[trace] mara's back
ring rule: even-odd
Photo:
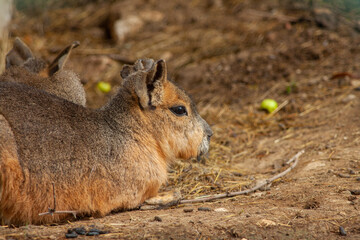
[[[96,110],[88,109],[22,84],[4,82],[0,84],[0,113],[10,124],[16,140],[20,163],[32,172],[38,172],[37,176],[41,177],[41,173],[45,168],[50,168],[54,169],[52,177],[58,178],[71,171],[75,172],[85,166],[92,166],[97,158],[111,159],[116,160],[108,157],[112,151],[110,142],[106,142],[106,136],[118,134],[118,128],[123,132],[127,129],[106,117],[106,114],[99,114],[100,110]],[[125,133],[124,136],[120,135],[115,139],[122,143],[130,135]],[[124,146],[120,142],[117,146]]]

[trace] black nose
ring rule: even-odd
[[[208,138],[209,141],[210,139],[213,135],[213,133],[214,132],[210,131],[207,136]]]

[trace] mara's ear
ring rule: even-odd
[[[79,41],[74,41],[68,46],[62,50],[48,67],[48,75],[51,76],[53,75],[64,67],[70,55],[72,49],[77,47],[80,45]]]
[[[14,42],[13,47],[6,56],[6,69],[10,68],[12,66],[23,66],[25,62],[29,59],[30,59],[34,58],[33,54],[29,47],[19,38],[17,37]]]
[[[134,72],[134,70],[132,66],[128,65],[124,65],[120,73],[121,76],[123,80],[128,77],[128,76]]]
[[[153,64],[153,60],[151,59],[146,59],[144,60],[142,59],[135,61],[134,65],[124,65],[120,73],[121,77],[124,79],[128,77],[130,75],[138,71],[144,71],[148,70],[153,66],[148,66],[150,65],[149,61],[150,62]],[[145,67],[144,65],[145,63]]]
[[[135,86],[135,90],[139,98],[141,106],[144,108],[150,107],[154,107],[158,106],[163,102],[164,88],[164,84],[167,80],[167,69],[166,64],[164,60],[160,60],[155,63],[147,59],[141,63],[144,67],[144,71],[146,75],[145,78],[137,79],[139,80]]]
[[[154,60],[152,59],[148,59],[148,58],[146,59],[141,59],[136,61],[134,65],[134,69],[135,71],[139,71],[139,70],[148,72],[152,70],[152,68],[154,65]]]
[[[147,76],[147,85],[154,85],[159,84],[163,85],[164,83],[167,79],[167,67],[165,61],[161,59],[162,60],[159,60],[155,63],[153,68],[150,70],[148,75]]]

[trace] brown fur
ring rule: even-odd
[[[78,46],[79,42],[74,42],[61,51],[52,63],[48,67],[42,59],[35,58],[27,45],[18,38],[15,38],[14,45],[6,57],[6,70],[4,74],[0,76],[0,81],[23,83],[42,90],[80,105],[85,106],[86,102],[86,94],[78,76],[73,71],[65,70],[63,68],[70,54],[72,49]]]
[[[65,215],[43,216],[37,215],[53,206],[52,182],[56,187],[57,210],[73,210],[80,214],[103,216],[115,209],[130,209],[138,206],[147,199],[156,196],[159,188],[167,179],[167,164],[175,158],[187,159],[206,153],[209,147],[209,141],[212,134],[210,127],[198,114],[192,101],[185,93],[166,78],[166,66],[163,60],[156,62],[149,59],[139,61],[133,66],[127,66],[131,71],[123,72],[124,84],[115,97],[103,108],[96,110],[88,109],[22,84],[4,82],[0,84],[0,113],[5,122],[0,129],[0,152],[1,156],[0,173],[2,196],[0,200],[0,216],[5,223],[22,224],[31,223],[36,224],[59,221],[70,216]],[[188,116],[179,116],[173,113],[170,107],[184,105],[188,112]]]

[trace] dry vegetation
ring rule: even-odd
[[[180,189],[184,199],[192,199],[200,196],[244,190],[284,170],[286,161],[300,150],[306,149],[298,166],[285,177],[274,182],[271,187],[249,196],[242,196],[210,203],[178,206],[171,209],[156,211],[117,213],[102,219],[86,219],[58,226],[30,226],[19,228],[0,227],[0,233],[7,238],[31,239],[64,237],[67,228],[82,225],[86,226],[95,225],[111,231],[103,238],[192,238],[304,239],[339,238],[339,226],[344,227],[350,240],[360,237],[358,196],[350,192],[360,189],[359,145],[360,141],[360,94],[357,89],[360,85],[359,35],[352,27],[353,19],[342,17],[336,28],[331,30],[319,27],[307,4],[294,9],[285,4],[279,6],[278,1],[215,0],[201,1],[129,1],[88,3],[90,4],[45,9],[36,16],[26,15],[22,12],[17,12],[11,26],[11,37],[20,36],[39,55],[50,61],[62,47],[75,40],[79,40],[82,44],[73,54],[69,67],[77,71],[83,79],[90,107],[99,107],[105,103],[121,83],[119,72],[124,62],[144,57],[163,58],[168,61],[170,77],[191,94],[197,103],[199,111],[212,126],[214,134],[209,155],[200,161],[176,162],[169,168],[169,182],[162,190]],[[121,11],[121,19],[137,15],[143,23],[142,27],[117,42],[110,37],[111,19],[117,11]],[[275,98],[282,107],[275,114],[269,114],[258,109],[263,98]],[[107,95],[96,89],[96,83],[101,80],[113,84],[113,90]],[[203,205],[212,209],[225,208],[226,212],[208,212],[196,211],[197,207]],[[153,221],[155,215],[161,216],[162,222]],[[196,210],[187,214],[182,211],[191,208]]]

